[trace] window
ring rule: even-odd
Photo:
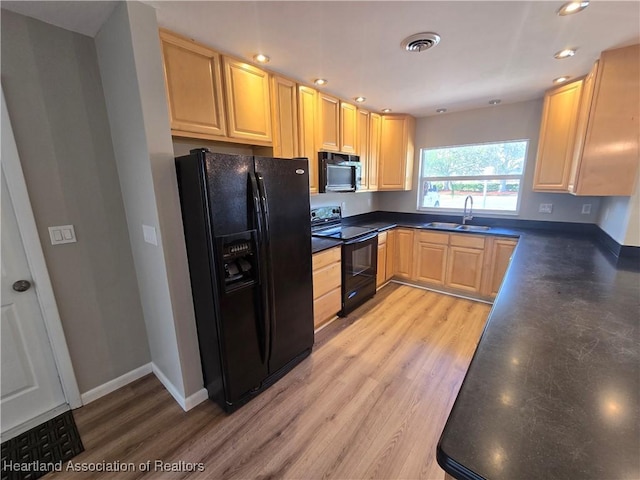
[[[465,198],[470,194],[473,199],[473,210],[496,213],[517,213],[519,206],[520,194],[524,171],[528,140],[512,141],[425,149],[421,149],[420,162],[420,178],[417,203],[419,210],[463,211]]]

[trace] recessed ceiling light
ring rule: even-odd
[[[388,108],[386,108],[381,110],[383,111],[381,112],[386,113],[390,113],[392,110]]]
[[[566,81],[572,77],[568,76],[560,76],[562,77],[555,78],[553,81],[553,83],[557,84],[562,83]]]
[[[366,101],[366,98],[361,96],[354,98],[355,102],[360,103],[362,103]]]
[[[496,105],[502,102],[501,101],[500,99],[493,99],[488,102],[491,105]]]
[[[270,57],[261,53],[254,55],[253,58],[256,62],[265,64],[269,62],[270,61]]]
[[[448,110],[445,108],[439,108],[435,111],[438,113],[444,113]]]
[[[327,84],[328,82],[327,80],[322,78],[317,78],[319,79],[314,80],[314,84],[319,86],[323,86]]]
[[[564,4],[557,12],[558,15],[563,16],[572,14],[577,13],[583,10],[589,5],[590,1],[572,1]]]
[[[557,59],[562,59],[574,56],[576,52],[577,49],[573,48],[574,49],[565,49],[558,52],[553,55]]]

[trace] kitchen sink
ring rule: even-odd
[[[490,229],[492,227],[487,226],[471,225],[460,225],[456,227],[457,230],[478,231],[486,231]]]
[[[435,228],[450,229],[454,229],[458,228],[463,225],[461,225],[456,223],[440,222],[433,222],[423,225],[426,227]]]

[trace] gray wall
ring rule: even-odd
[[[120,188],[93,39],[10,12],[2,10],[1,27],[1,62],[2,82],[40,238],[51,279],[80,392],[85,392],[149,362],[150,356]],[[47,226],[74,224],[78,243],[51,246]]]
[[[424,148],[507,140],[530,139],[519,214],[516,218],[534,220],[597,223],[600,199],[596,197],[576,197],[569,194],[555,193],[537,193],[532,191],[533,178],[542,108],[542,99],[530,101],[416,119],[416,126],[414,176],[413,189],[408,192],[380,192],[379,209],[391,211],[416,212],[420,149]],[[553,203],[553,214],[538,213],[539,203]],[[587,215],[581,214],[582,205],[586,203],[591,204],[591,214]]]
[[[356,215],[378,210],[378,199],[380,194],[376,192],[358,192],[356,193],[324,193],[310,196],[310,201],[311,207],[330,206],[338,205],[342,207],[342,215],[345,217]]]
[[[603,199],[598,220],[598,226],[621,245],[636,246],[640,246],[640,173],[639,171],[634,195],[627,197],[608,197]]]
[[[186,397],[202,389],[202,380],[177,188],[164,84],[155,10],[149,6],[136,2],[120,3],[96,37],[98,56],[105,92],[116,160],[130,234],[130,238],[147,330],[152,361],[174,395]],[[158,238],[158,246],[144,242],[142,230],[143,224],[155,227]]]

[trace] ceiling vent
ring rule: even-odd
[[[409,52],[414,52],[418,53],[424,51],[433,47],[437,45],[440,41],[440,37],[438,34],[430,32],[425,32],[412,35],[403,40],[401,44],[402,48]]]

